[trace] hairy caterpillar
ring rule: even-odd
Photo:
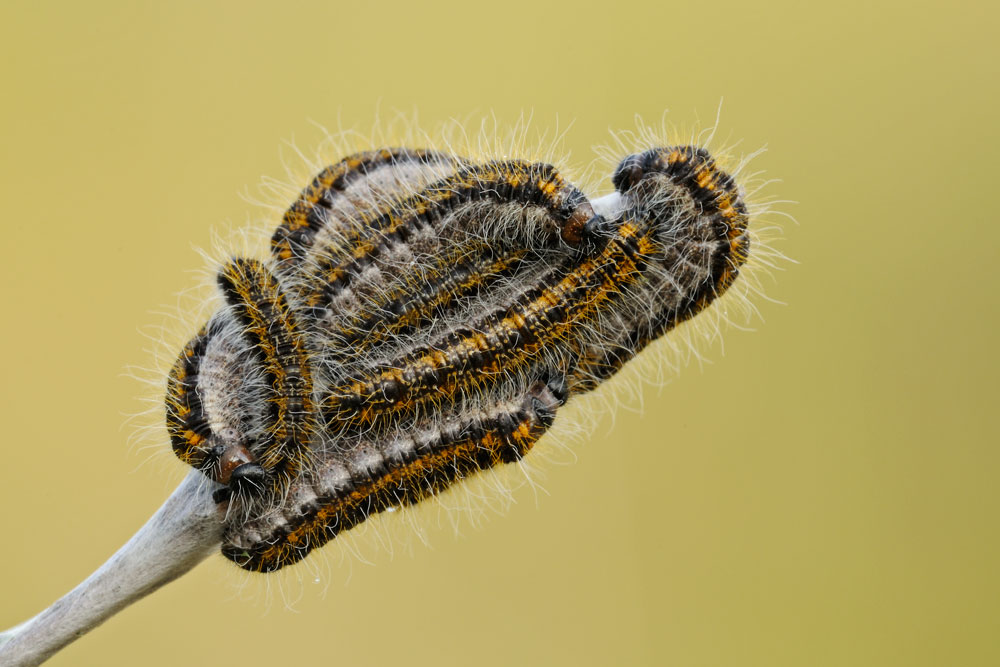
[[[731,284],[748,254],[747,211],[736,185],[703,148],[655,147],[623,159],[612,177],[616,192],[600,211],[551,165],[514,160],[479,162],[435,151],[388,148],[351,156],[320,173],[296,201],[273,236],[269,262],[236,258],[223,267],[218,278],[227,304],[183,350],[168,381],[167,420],[176,456],[227,487],[216,499],[230,504],[221,553],[246,569],[271,572],[297,560],[371,514],[421,500],[473,472],[523,457],[569,398],[594,388],[655,338],[702,310]]]
[[[651,342],[702,311],[733,284],[750,253],[750,218],[742,189],[702,147],[658,145],[647,138],[641,151],[616,155],[612,194],[593,200],[547,162],[466,157],[458,152],[403,147],[366,150],[323,169],[294,200],[271,239],[268,258],[230,257],[219,265],[216,282],[225,302],[181,350],[167,377],[165,408],[173,453],[194,470],[139,533],[91,577],[33,620],[0,635],[0,660],[20,665],[36,664],[111,615],[193,567],[215,549],[247,571],[272,572],[290,564],[377,513],[419,502],[485,469],[522,460],[553,424],[562,405],[604,382]]]

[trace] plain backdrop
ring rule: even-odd
[[[564,130],[569,173],[581,173],[613,130],[634,128],[634,115],[684,128],[710,128],[722,103],[717,138],[746,153],[767,145],[753,166],[778,180],[766,189],[794,218],[775,247],[795,261],[763,282],[777,304],[761,299],[750,331],[733,329],[665,383],[642,392],[643,408],[601,417],[589,434],[562,445],[540,442],[537,486],[515,488],[506,509],[452,525],[434,509],[396,518],[281,578],[248,577],[218,556],[69,647],[52,665],[762,665],[994,665],[1000,663],[997,406],[997,151],[998,11],[986,2],[719,2],[708,3],[259,3],[5,2],[0,9],[0,283],[2,374],[0,401],[0,627],[20,623],[83,579],[138,528],[184,474],[154,416],[138,440],[127,417],[160,392],[131,378],[154,365],[147,333],[176,308],[176,294],[199,284],[212,234],[249,223],[273,227],[279,215],[250,202],[263,176],[286,177],[282,161],[297,164],[288,140],[310,149],[323,138],[318,126],[367,128],[394,110],[417,111],[422,125],[493,113],[503,122],[531,112],[533,128]],[[190,320],[168,334],[178,343],[198,324]]]

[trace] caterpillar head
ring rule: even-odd
[[[695,288],[691,296],[709,300],[725,291],[735,279],[748,254],[749,246],[747,208],[732,176],[718,168],[715,161],[705,149],[693,145],[652,149],[624,158],[613,175],[613,184],[624,199],[624,216],[649,221],[665,251],[661,261],[684,286]]]
[[[748,213],[740,191],[732,176],[718,167],[715,161],[705,149],[693,145],[655,148],[629,156],[622,160],[615,171],[612,180],[619,198],[620,220],[635,222],[640,229],[649,228],[656,243],[656,260],[651,268],[650,281],[656,293],[652,303],[662,306],[650,322],[652,337],[698,313],[732,284],[748,256],[750,241],[747,233]]]
[[[261,261],[235,258],[224,266],[217,277],[229,307],[221,309],[182,351],[168,379],[167,423],[175,452],[181,460],[202,471],[207,477],[228,486],[230,491],[255,495],[296,474],[302,462],[294,450],[302,450],[313,432],[313,419],[311,374],[299,325],[275,276]]]

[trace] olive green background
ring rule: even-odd
[[[463,665],[1000,665],[1000,537],[998,533],[997,342],[997,10],[984,2],[724,3],[349,3],[4,3],[0,11],[1,348],[3,352],[0,476],[0,628],[25,620],[83,579],[139,527],[185,473],[156,428],[130,447],[126,416],[156,392],[129,377],[129,366],[152,367],[146,332],[176,306],[175,293],[198,285],[213,231],[278,217],[240,196],[297,159],[284,141],[310,148],[323,137],[316,125],[370,128],[377,114],[418,110],[422,125],[494,112],[501,121],[532,111],[534,128],[564,128],[573,170],[586,166],[611,129],[632,129],[634,114],[686,128],[711,126],[722,101],[719,135],[745,151],[769,147],[753,164],[780,181],[766,188],[794,218],[775,247],[792,259],[763,284],[780,305],[760,299],[751,331],[732,329],[664,387],[643,391],[644,409],[601,418],[591,434],[539,456],[574,463],[540,463],[542,490],[515,489],[511,507],[454,531],[431,510],[416,513],[429,547],[401,523],[382,522],[396,549],[365,548],[363,560],[331,544],[321,560],[282,579],[248,578],[219,556],[95,630],[52,660],[52,665]],[[180,342],[194,321],[169,334]]]

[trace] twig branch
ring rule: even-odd
[[[198,471],[192,471],[147,523],[116,553],[87,579],[48,608],[30,620],[0,634],[0,665],[7,667],[25,667],[39,664],[119,611],[187,572],[221,545],[223,511],[212,499],[212,486]]]

